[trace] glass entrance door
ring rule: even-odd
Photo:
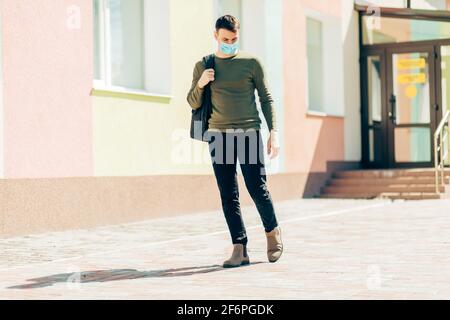
[[[365,168],[425,167],[433,166],[434,157],[433,146],[433,134],[442,116],[442,108],[447,108],[447,96],[448,88],[446,72],[448,59],[447,50],[450,46],[442,46],[434,44],[412,44],[389,45],[363,49],[361,58],[362,114],[362,163]]]
[[[436,113],[438,109],[436,102],[435,87],[435,55],[433,46],[420,47],[387,48],[387,88],[385,105],[387,109],[387,128],[388,167],[425,167],[432,166],[433,154],[432,148],[433,144],[432,135],[436,126]]]

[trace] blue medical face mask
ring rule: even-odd
[[[228,44],[223,42],[220,42],[220,51],[224,53],[225,54],[234,54],[238,51],[239,47],[238,41],[236,41],[236,42],[232,44]]]

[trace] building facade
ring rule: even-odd
[[[444,110],[449,106],[448,84],[449,30],[444,18],[450,9],[450,1],[379,1],[321,0],[57,0],[0,0],[0,235],[11,235],[139,220],[156,216],[165,216],[220,208],[220,200],[206,144],[189,138],[190,108],[186,100],[195,62],[218,48],[213,36],[215,19],[224,14],[236,15],[241,22],[241,48],[261,57],[266,67],[270,89],[274,98],[280,131],[281,153],[277,159],[267,159],[268,183],[274,200],[314,196],[334,170],[367,167],[397,167],[401,161],[413,166],[432,165],[431,134]],[[252,204],[240,174],[239,181],[242,204]],[[389,109],[396,94],[398,129],[393,123]],[[265,143],[268,136],[267,126],[261,113]],[[439,105],[440,111],[425,113],[427,107]]]

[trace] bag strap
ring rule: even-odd
[[[214,54],[209,54],[211,55],[208,55],[204,57],[203,58],[204,63],[205,65],[205,69],[215,68],[214,67]]]

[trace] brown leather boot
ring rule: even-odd
[[[269,232],[266,232],[267,244],[267,256],[269,261],[272,262],[276,262],[280,257],[283,251],[283,246],[281,236],[281,228],[278,226]]]
[[[234,245],[233,251],[231,257],[223,262],[223,267],[226,268],[237,267],[241,265],[245,265],[250,263],[248,254],[247,253],[247,249],[245,245],[241,244],[234,244],[233,247]]]

